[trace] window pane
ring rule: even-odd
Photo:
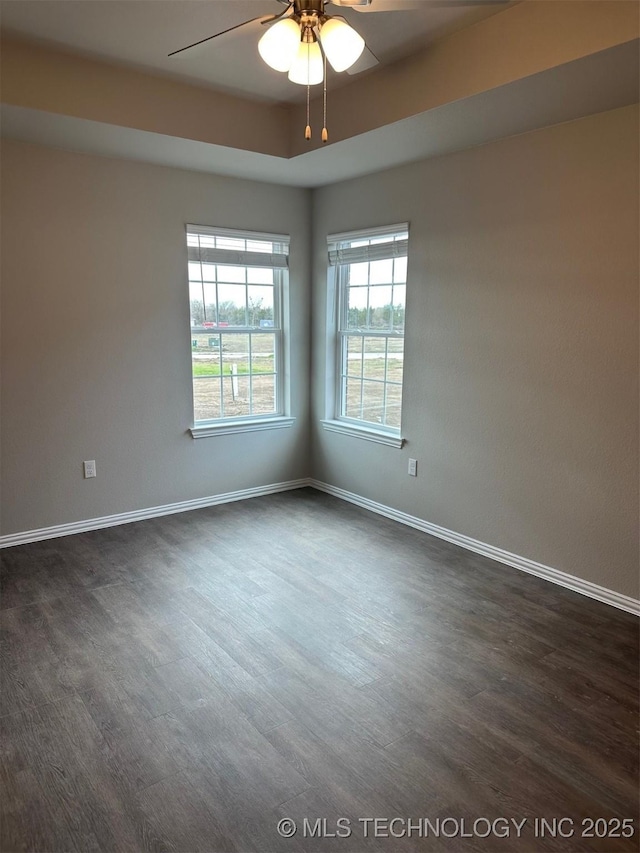
[[[387,361],[387,381],[402,383],[403,377],[403,339],[397,339],[391,338],[389,341]]]
[[[384,383],[364,380],[363,385],[363,420],[376,424],[383,424],[384,396]]]
[[[216,244],[215,240],[215,236],[212,235],[202,234],[197,236],[199,246],[205,248],[214,248]]]
[[[366,328],[367,322],[367,311],[368,287],[349,287],[348,292],[347,315],[347,327],[351,329]]]
[[[369,265],[366,261],[361,263],[354,263],[349,265],[349,281],[350,285],[368,285],[368,275]]]
[[[363,359],[362,358],[362,348],[363,338],[359,337],[347,337],[346,341],[347,353],[347,358],[346,373],[350,376],[359,378],[362,374]]]
[[[188,275],[189,281],[202,281],[201,268],[200,263],[196,262],[188,262]]]
[[[272,254],[273,252],[273,243],[269,241],[260,241],[247,239],[246,244],[247,251],[254,252],[260,252]]]
[[[358,419],[360,418],[361,404],[361,379],[347,379],[345,382],[345,395],[343,416]]]
[[[247,279],[249,283],[256,284],[273,284],[273,277],[274,271],[270,268],[247,267]]]
[[[402,283],[406,282],[407,268],[407,257],[403,257],[394,259],[394,268],[393,281],[395,282]]]
[[[391,312],[392,290],[391,286],[377,286],[370,288],[370,296],[369,327],[373,329],[391,329]]]
[[[250,414],[249,390],[249,379],[247,375],[233,374],[223,377],[223,417],[238,417],[245,416]]]
[[[200,283],[190,282],[189,287],[191,315],[191,325],[192,327],[201,325],[204,319],[204,311],[202,287]]]
[[[404,331],[405,315],[406,285],[395,285],[393,289],[393,326],[394,330]]]
[[[220,249],[225,249],[233,251],[244,250],[245,246],[245,240],[242,238],[235,238],[224,236],[219,236],[215,238],[216,247]]]
[[[252,381],[252,410],[253,414],[273,414],[276,410],[275,376],[253,376]]]
[[[234,365],[238,374],[247,375],[249,372],[249,334],[227,334],[223,333],[220,335],[222,342],[222,356],[223,374],[226,376],[232,374]]]
[[[252,334],[251,339],[251,371],[253,374],[260,373],[271,373],[275,372],[275,334]]]
[[[231,283],[244,283],[246,280],[246,268],[242,266],[234,266],[222,265],[218,264],[217,267],[218,280]]]
[[[205,420],[218,418],[221,416],[220,395],[220,383],[219,379],[198,379],[193,382],[194,404],[194,420]]]
[[[365,348],[363,372],[365,377],[378,379],[384,382],[385,374],[385,347],[386,339],[378,337],[368,337],[364,339],[364,348]]]
[[[240,285],[222,283],[218,285],[218,296],[219,300],[218,311],[218,318],[220,325],[239,326],[244,326],[247,324],[246,317],[246,285]]]
[[[202,263],[202,276],[204,281],[215,282],[217,278],[216,271],[216,265],[209,263]]]
[[[202,325],[207,326],[215,325],[217,321],[216,310],[216,290],[215,283],[209,282],[204,282],[202,288],[204,295],[204,310],[202,320]]]
[[[274,312],[274,287],[250,285],[248,289],[248,325],[253,326],[267,328],[273,328]]]
[[[192,332],[192,371],[194,378],[209,376],[220,376],[220,335],[196,331]]]
[[[402,385],[387,385],[386,410],[386,417],[385,422],[387,426],[399,429],[401,424]]]
[[[393,259],[383,259],[385,260],[373,261],[370,264],[370,284],[382,284],[391,283],[393,280]]]

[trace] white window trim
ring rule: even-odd
[[[355,423],[344,419],[323,419],[320,424],[326,431],[342,434],[401,449],[404,445],[405,439],[400,435],[382,431],[359,423]]]
[[[189,223],[186,226],[186,231],[195,234],[218,236],[259,241],[274,242],[289,245],[291,240],[289,235],[267,232],[252,231],[244,229],[234,229],[212,226],[206,226]]]
[[[367,239],[371,237],[379,237],[400,232],[409,230],[409,222],[402,222],[386,226],[376,227],[346,232],[341,232],[328,235],[327,240],[328,244],[344,242],[350,240],[356,241],[362,239]]]
[[[223,435],[292,427],[296,419],[287,415],[288,397],[285,384],[286,364],[285,324],[288,314],[285,303],[288,283],[286,277],[274,291],[274,309],[278,313],[280,322],[275,335],[275,383],[277,412],[270,414],[260,414],[237,418],[221,418],[194,422],[188,430],[193,439],[197,439]],[[198,249],[199,261],[204,259],[214,263],[245,266],[255,265],[260,266],[264,261],[277,272],[288,272],[290,238],[288,235],[186,224],[185,234],[200,234],[278,243],[286,247],[286,254],[278,255],[246,251]],[[223,334],[241,334],[245,331],[257,331],[253,329],[222,329]],[[187,246],[188,261],[195,260],[193,247]]]
[[[198,439],[216,436],[274,429],[289,428],[295,423],[295,417],[277,416],[266,418],[255,418],[244,420],[231,420],[202,423],[192,426],[189,431],[193,439]]]
[[[370,423],[337,416],[341,408],[341,384],[339,374],[340,368],[338,354],[339,320],[341,307],[340,302],[340,287],[336,253],[334,245],[349,240],[356,240],[396,233],[409,230],[409,222],[382,227],[327,235],[329,263],[327,277],[327,349],[326,371],[327,387],[325,402],[326,417],[320,421],[322,428],[330,432],[346,435],[399,449],[403,447],[406,441],[400,430],[394,430],[378,427]],[[406,253],[407,241],[400,241]]]

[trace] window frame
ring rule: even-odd
[[[401,408],[404,376],[402,384],[387,380],[388,360],[388,342],[393,339],[402,340],[404,353],[405,329],[401,334],[393,332],[393,314],[390,330],[372,329],[349,329],[348,314],[349,266],[353,263],[361,262],[360,258],[350,259],[350,247],[345,245],[361,240],[392,236],[394,240],[381,241],[380,255],[373,250],[371,260],[379,260],[397,257],[408,257],[409,223],[400,223],[395,225],[330,235],[327,239],[329,250],[327,338],[327,373],[328,385],[326,401],[327,417],[321,421],[323,428],[330,431],[354,436],[398,448],[403,447],[404,439],[401,434],[402,425],[395,427],[346,415],[348,341],[360,338],[364,344],[366,338],[380,338],[386,341],[385,352],[385,374],[383,380],[379,380],[384,386],[384,410],[386,414],[386,400],[387,386],[401,384]],[[360,382],[365,381],[363,364]],[[395,243],[404,250],[389,247]],[[406,275],[403,284],[406,289],[407,279]]]
[[[253,402],[252,395],[251,344],[253,335],[269,334],[273,337],[274,366],[272,375],[274,379],[274,412],[223,416],[216,418],[196,419],[195,400],[196,381],[212,381],[219,377],[195,377],[193,370],[193,345],[190,349],[192,424],[189,430],[194,439],[233,433],[290,427],[296,420],[285,413],[288,397],[285,386],[287,379],[285,318],[289,316],[284,304],[288,294],[288,258],[290,239],[287,235],[187,224],[185,230],[187,253],[187,292],[189,301],[190,339],[193,339],[191,287],[193,282],[189,269],[189,263],[209,263],[244,268],[244,284],[247,301],[251,283],[247,281],[249,267],[271,268],[273,272],[273,326],[266,328],[248,325],[229,327],[221,324],[218,308],[218,275],[213,283],[216,290],[216,316],[213,324],[209,329],[211,337],[217,336],[221,353],[223,337],[247,336],[248,377],[250,392],[250,407]],[[271,243],[274,249],[279,246],[280,251],[260,252],[243,249],[194,246],[188,241],[193,236]],[[221,405],[224,406],[224,375],[221,361],[219,379],[221,386]],[[206,301],[204,293],[204,276],[200,275],[203,288],[203,309],[206,313]]]

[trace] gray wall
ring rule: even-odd
[[[2,534],[6,534],[308,476],[309,274],[309,192],[60,151],[3,140],[2,265]],[[184,227],[186,222],[290,233],[292,239],[290,288],[292,412],[297,419],[294,428],[193,440],[186,431],[191,422],[190,331]],[[82,460],[96,458],[98,478],[86,481],[82,477]]]
[[[314,194],[313,225],[314,240],[313,471],[316,478],[493,545],[638,598],[638,109],[631,107],[322,189]],[[326,234],[331,232],[410,221],[409,274],[403,424],[407,445],[402,451],[321,430],[317,421],[325,415]],[[408,457],[419,459],[419,478],[407,477]]]

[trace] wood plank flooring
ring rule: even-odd
[[[284,851],[634,851],[638,849],[638,619],[311,490],[301,490],[0,551],[2,584],[1,851],[143,851],[277,853]],[[280,837],[276,825],[286,817],[298,825],[293,838]]]

